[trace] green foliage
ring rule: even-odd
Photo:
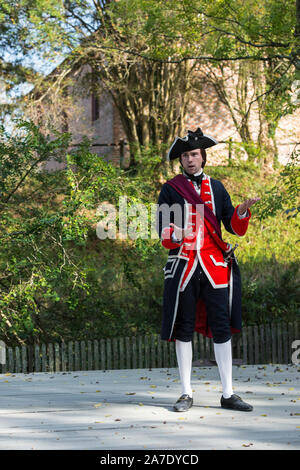
[[[242,265],[243,287],[243,319],[248,324],[259,324],[276,322],[281,320],[288,321],[292,321],[299,317],[300,313],[299,298],[300,293],[299,284],[299,262],[295,262],[287,263],[282,256],[277,261],[274,256],[271,260],[265,259],[264,266],[254,260],[249,260],[246,264]]]
[[[3,126],[0,127],[0,184],[1,202],[5,204],[23,183],[27,177],[38,172],[40,164],[44,162],[51,157],[58,161],[61,161],[61,155],[69,145],[71,135],[67,133],[59,135],[54,129],[54,135],[57,134],[57,138],[51,139],[50,135],[45,136],[40,133],[37,126],[30,122],[21,121],[16,124],[16,130],[19,131],[16,136],[10,136]]]
[[[260,202],[258,206],[257,215],[260,220],[264,219],[269,216],[275,216],[280,211],[288,214],[288,218],[292,217],[296,217],[300,210],[299,190],[300,184],[300,169],[299,165],[300,161],[300,152],[295,151],[291,155],[289,160],[285,167],[280,172],[274,183],[270,188],[266,190],[264,197]]]
[[[57,139],[42,135],[32,123],[21,122],[18,127],[23,133],[11,138],[2,130],[0,156],[1,184],[0,206],[1,218],[0,222],[1,230],[0,260],[1,270],[0,286],[1,290],[1,314],[0,319],[3,338],[21,342],[25,340],[30,341],[42,334],[48,337],[47,327],[43,324],[42,313],[56,307],[63,297],[64,302],[68,301],[68,291],[77,296],[87,291],[84,269],[80,265],[70,248],[64,245],[65,237],[65,222],[73,219],[76,209],[76,202],[65,207],[57,203],[56,199],[60,194],[69,196],[65,174],[51,176],[50,174],[42,172],[38,165],[53,157],[59,162],[67,150],[70,134],[57,134]],[[75,240],[82,239],[80,231]]]

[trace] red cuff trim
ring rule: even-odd
[[[231,219],[231,225],[232,229],[236,235],[241,236],[242,236],[246,233],[248,226],[249,221],[251,217],[251,213],[250,209],[248,209],[248,213],[249,215],[242,219],[239,218],[238,213],[238,207],[241,205],[238,205],[235,209],[234,213]]]
[[[170,227],[165,227],[162,232],[161,239],[162,237],[162,244],[165,248],[170,249],[174,249],[180,247],[182,243],[176,243],[171,240],[172,234],[174,231],[174,229]]]

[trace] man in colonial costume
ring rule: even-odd
[[[206,161],[206,149],[218,143],[214,138],[206,135],[198,128],[195,132],[189,131],[184,138],[177,137],[170,148],[168,156],[169,161],[179,157],[183,172],[165,183],[161,190],[158,201],[157,228],[163,246],[169,250],[168,260],[164,268],[163,318],[161,332],[161,339],[175,342],[176,353],[182,389],[182,394],[173,407],[175,411],[186,411],[193,405],[193,395],[191,387],[192,341],[194,331],[213,338],[215,358],[218,366],[222,386],[221,407],[250,412],[253,408],[232,391],[232,360],[231,335],[241,331],[241,283],[239,270],[233,247],[222,239],[221,220],[227,231],[242,237],[246,232],[251,215],[250,208],[259,198],[249,199],[234,208],[229,195],[222,183],[210,177],[203,171]]]

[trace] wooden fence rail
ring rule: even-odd
[[[57,372],[87,370],[130,369],[141,368],[160,368],[177,367],[175,346],[174,342],[161,341],[159,335],[124,337],[82,341],[74,341],[50,344],[25,345],[20,347],[5,347],[5,363],[0,365],[0,373]],[[244,327],[241,334],[237,334],[232,336],[233,360],[243,364],[261,364],[270,363],[287,364],[292,362],[293,342],[299,339],[299,322],[295,321],[291,323],[278,323],[250,326]],[[213,341],[195,332],[193,340],[193,358],[196,363],[207,360],[214,361]]]

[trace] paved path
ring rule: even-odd
[[[254,406],[254,412],[247,413],[220,409],[220,383],[217,367],[193,367],[192,382],[194,393],[194,406],[186,413],[172,412],[172,406],[181,393],[177,369],[148,369],[19,374],[0,374],[0,449],[13,450],[49,450],[64,449],[69,450],[134,449],[145,450],[246,449],[291,450],[300,449],[300,365],[269,365],[233,366],[234,391]]]

